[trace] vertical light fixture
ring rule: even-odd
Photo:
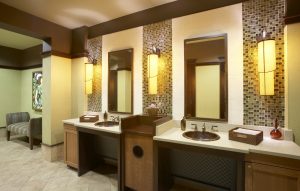
[[[92,94],[93,90],[93,70],[94,64],[98,63],[97,62],[94,58],[92,62],[93,63],[86,63],[85,66],[85,92],[88,96],[88,94]]]
[[[260,95],[274,95],[274,72],[276,68],[276,55],[275,44],[275,40],[270,38],[270,36],[266,34],[266,30],[265,32],[264,30],[262,36],[258,38],[258,69],[259,77],[260,91]]]
[[[152,53],[148,55],[148,93],[152,95],[157,94],[157,83],[158,71],[158,67],[160,52],[158,48],[153,47],[152,52]]]

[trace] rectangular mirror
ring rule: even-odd
[[[133,81],[132,83],[133,75],[133,49],[127,49],[123,50],[115,51],[108,53],[108,111],[111,113],[132,113],[133,104],[133,100],[132,96],[133,92]]]
[[[227,111],[228,111],[227,106],[227,35],[217,35],[215,36],[203,37],[185,40],[184,46],[185,62],[185,115],[192,118],[223,121],[227,121],[228,116]]]

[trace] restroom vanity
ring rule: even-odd
[[[91,170],[97,169],[101,173],[117,174],[118,180],[118,189],[121,190],[122,184],[122,174],[121,169],[122,163],[121,146],[121,132],[119,124],[114,122],[107,124],[102,124],[99,126],[94,123],[80,123],[78,119],[63,120],[64,126],[65,141],[64,144],[65,151],[64,153],[65,157],[65,162],[68,166],[76,169],[78,173],[78,176],[80,176]],[[103,121],[101,118],[100,123]]]
[[[165,131],[159,135],[154,137],[155,162],[157,165],[155,183],[155,190],[169,190],[174,187],[180,190],[188,189],[197,190],[224,191],[222,190],[239,191],[263,191],[267,190],[278,191],[300,191],[300,147],[293,142],[288,140],[274,140],[266,136],[260,144],[256,146],[228,140],[228,131],[224,131],[214,132],[221,136],[219,140],[209,142],[207,141],[197,141],[185,138],[179,127],[179,123],[174,121],[163,124]],[[186,131],[193,130],[188,128]]]

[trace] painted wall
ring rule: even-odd
[[[139,28],[135,28],[119,32],[106,35],[102,36],[102,112],[107,111],[108,91],[108,52],[113,51],[131,48],[133,48],[133,81],[134,79],[133,88],[133,98],[134,102],[133,111],[134,114],[141,114],[142,112],[142,71],[143,73],[142,64],[143,36],[143,31],[142,27],[137,27]]]
[[[21,71],[16,70],[0,69],[0,121],[0,127],[2,127],[6,126],[6,114],[12,112],[16,112],[20,111],[21,105],[21,98],[20,100],[21,94]]]
[[[285,46],[286,60],[286,81],[287,89],[286,94],[287,116],[288,120],[287,124],[288,128],[293,130],[295,135],[295,139],[296,143],[300,145],[300,120],[299,116],[300,110],[300,82],[299,84],[300,78],[299,79],[300,69],[300,57],[299,53],[300,45],[300,22],[295,24],[287,25],[285,30],[286,34],[285,38],[286,42]]]
[[[131,71],[123,70],[117,72],[117,111],[122,112],[130,112],[131,110]]]
[[[63,134],[63,125],[62,120],[71,118],[71,59],[64,58],[56,56],[50,56],[43,59],[43,97],[42,95],[43,103],[43,143],[49,145],[54,145],[60,143],[62,143],[64,139]]]
[[[29,112],[30,116],[33,117],[40,117],[42,116],[42,112],[39,112],[32,109],[32,73],[35,71],[42,71],[42,68],[38,68],[34,69],[22,70],[20,73],[20,111]]]
[[[71,98],[72,102],[71,109],[71,117],[74,118],[78,117],[84,114],[84,111],[88,110],[87,109],[87,96],[85,93],[85,65],[88,61],[89,60],[85,57],[81,57],[83,58],[78,58],[72,59],[71,70],[71,93],[72,97]]]
[[[228,123],[239,124],[243,124],[243,39],[242,16],[242,4],[233,5],[208,11],[173,19],[172,28],[172,33],[173,65],[173,119],[181,119],[184,114],[184,40],[192,38],[226,33],[228,40],[228,115]]]

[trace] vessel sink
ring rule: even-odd
[[[95,123],[96,126],[105,127],[109,127],[117,125],[119,125],[119,122],[111,121],[101,121],[103,122],[99,122]]]
[[[201,131],[186,131],[188,132],[184,132],[183,135],[186,138],[199,141],[214,141],[220,139],[220,136],[214,133],[203,131],[205,132]]]

